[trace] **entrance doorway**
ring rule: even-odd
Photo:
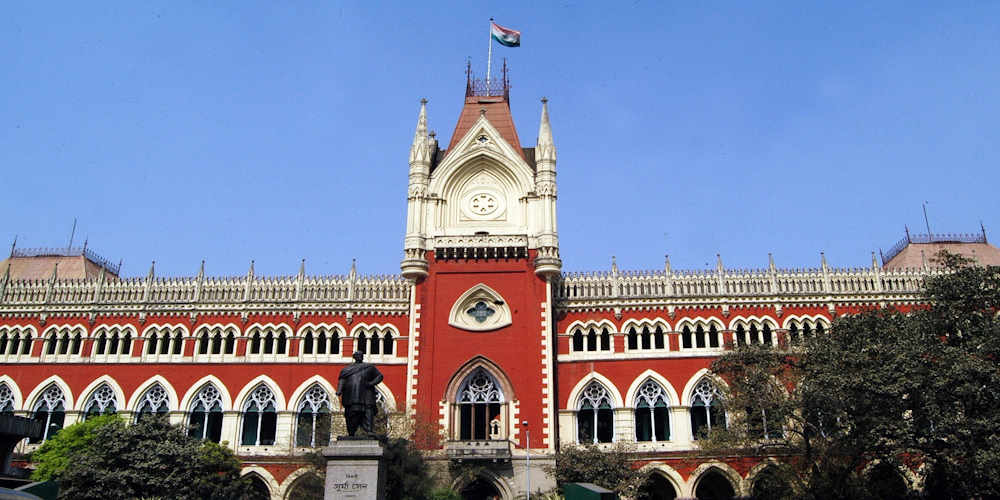
[[[499,491],[493,483],[482,478],[478,478],[473,481],[462,488],[461,493],[463,500],[500,500],[501,496]]]

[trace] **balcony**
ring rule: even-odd
[[[450,440],[445,443],[445,449],[449,458],[460,462],[465,460],[476,461],[509,462],[511,458],[511,443],[506,440],[476,440],[468,441]]]

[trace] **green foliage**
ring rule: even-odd
[[[925,493],[935,498],[997,497],[1000,493],[1000,439],[1000,325],[996,313],[1000,306],[1000,267],[974,267],[960,257],[944,254],[939,259],[951,272],[928,278],[925,283],[925,304],[907,312],[880,309],[838,319],[828,334],[806,339],[802,345],[787,352],[759,346],[742,346],[717,359],[712,370],[728,381],[727,404],[731,417],[729,429],[700,442],[704,450],[717,453],[734,452],[789,457],[772,468],[771,482],[788,484],[799,498],[890,498],[902,479],[894,472],[904,465],[924,476]],[[783,427],[783,434],[772,431],[762,440],[761,415],[766,416],[769,428]],[[867,465],[878,462],[879,474],[861,474]]]
[[[162,418],[148,418],[128,427],[116,418],[93,427],[87,444],[68,451],[64,457],[73,464],[52,477],[60,481],[60,496],[64,498],[85,499],[127,499],[143,497],[158,497],[181,499],[210,499],[255,498],[249,488],[248,481],[240,478],[240,463],[229,449],[224,446],[191,438],[180,428],[171,426]]]
[[[429,500],[461,500],[461,495],[453,489],[446,487],[440,487],[438,488],[434,488],[430,493],[428,497]]]
[[[386,462],[386,500],[398,500],[425,499],[430,495],[433,487],[433,479],[429,473],[427,465],[422,454],[409,440],[398,438],[384,438],[380,438],[384,451],[384,458]]]
[[[53,437],[47,440],[31,455],[30,460],[37,466],[31,476],[34,481],[46,481],[58,478],[70,465],[72,456],[76,453],[89,448],[96,434],[98,428],[109,425],[118,426],[124,426],[124,422],[114,414],[89,418],[85,421],[71,425],[61,430]]]
[[[620,443],[608,448],[604,448],[593,445],[569,446],[561,448],[556,454],[555,466],[546,466],[545,472],[554,477],[558,484],[577,482],[588,482],[616,491],[620,496],[633,498],[644,479],[644,474],[631,467],[635,451],[626,444]]]

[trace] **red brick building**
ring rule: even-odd
[[[62,275],[49,254],[17,250],[5,264],[0,289],[0,410],[45,420],[51,432],[94,413],[115,412],[131,420],[147,413],[164,413],[199,437],[228,442],[245,462],[245,470],[276,499],[295,498],[296,481],[307,469],[301,454],[329,441],[331,423],[340,420],[335,387],[339,372],[358,349],[385,374],[378,391],[393,434],[424,432],[428,455],[442,465],[451,460],[476,461],[488,465],[474,483],[454,485],[471,496],[497,495],[510,500],[525,489],[528,469],[533,491],[555,486],[542,470],[560,446],[577,443],[635,442],[638,462],[650,469],[663,498],[748,493],[763,464],[740,457],[700,457],[696,437],[705,428],[727,424],[726,409],[708,367],[729,342],[768,343],[782,348],[799,338],[828,330],[834,317],[874,305],[914,303],[922,276],[935,272],[927,263],[881,267],[876,263],[852,269],[830,269],[822,257],[817,268],[735,270],[677,271],[668,262],[656,270],[564,273],[558,254],[556,152],[544,98],[535,147],[523,147],[510,113],[506,81],[488,90],[470,80],[461,114],[446,149],[428,132],[426,102],[422,101],[411,149],[404,257],[399,276],[335,276],[279,276],[208,277],[203,272],[191,278],[117,277],[117,269],[85,251],[69,257],[78,275]],[[995,253],[984,237],[971,237],[979,255]],[[25,442],[19,448],[23,453],[38,445]]]

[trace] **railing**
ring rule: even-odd
[[[909,243],[987,243],[985,232],[981,234],[963,234],[941,233],[922,234],[910,235],[908,229],[906,236],[897,242],[886,252],[882,256],[882,265],[895,258]]]
[[[120,271],[120,264],[114,264],[87,247],[78,247],[72,248],[69,247],[65,248],[15,248],[12,253],[12,257],[39,257],[43,256],[72,257],[83,256],[92,261],[98,264],[114,274],[118,275]]]

